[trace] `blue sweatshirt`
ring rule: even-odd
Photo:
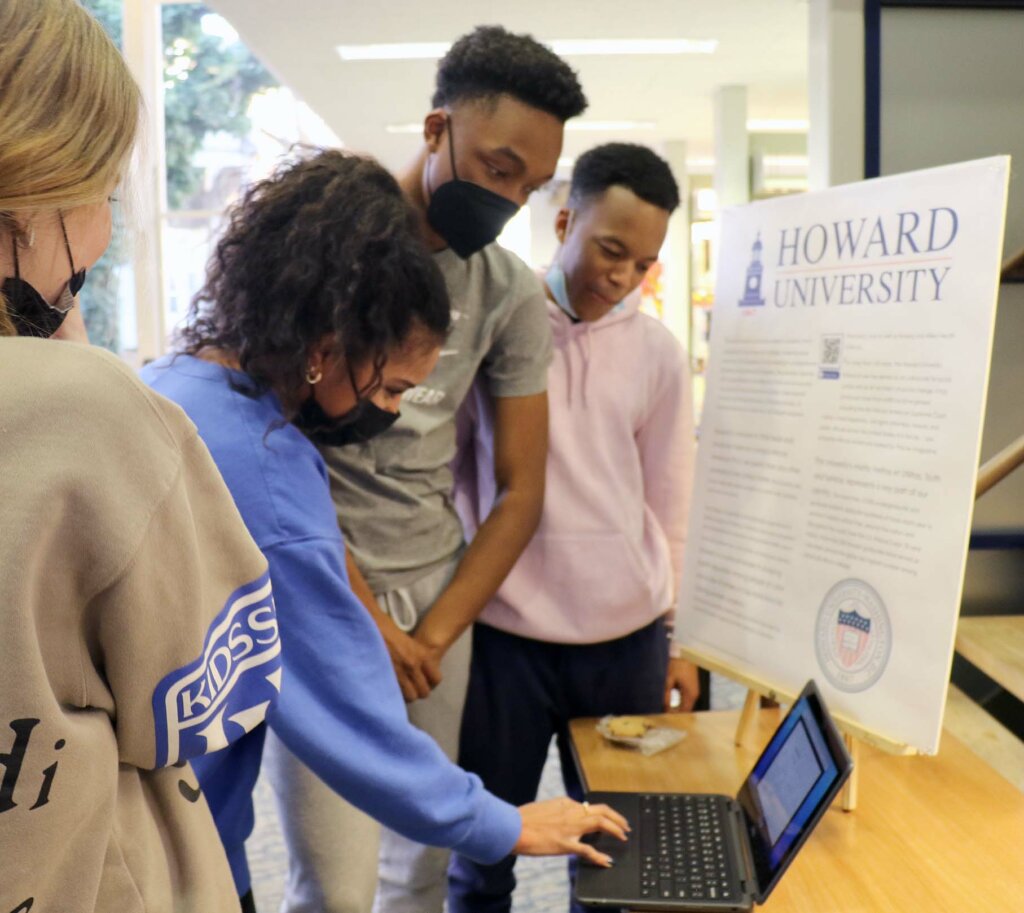
[[[284,423],[279,401],[271,392],[255,399],[231,387],[248,382],[246,375],[189,356],[179,355],[161,359],[142,370],[143,381],[185,409],[211,453],[253,538],[268,560],[280,627],[283,674],[280,698],[266,720],[291,751],[346,800],[395,831],[419,842],[451,848],[484,863],[493,863],[511,852],[522,828],[518,810],[486,792],[478,778],[451,763],[431,738],[411,725],[384,641],[367,611],[350,589],[342,541],[322,457],[297,429]],[[262,725],[228,748],[193,762],[225,846],[240,895],[251,887],[243,845],[255,824],[251,794],[258,775],[265,732]]]

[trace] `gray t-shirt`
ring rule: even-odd
[[[543,290],[536,276],[513,254],[494,243],[464,262],[448,248],[434,255],[446,281],[452,308],[452,328],[434,370],[424,383],[404,393],[400,418],[390,429],[367,443],[323,449],[339,522],[354,559],[376,594],[409,584],[451,558],[463,544],[463,530],[451,500],[452,478],[449,465],[455,454],[455,416],[479,370],[492,397],[519,397],[545,391],[552,343]]]

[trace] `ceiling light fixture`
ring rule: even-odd
[[[709,172],[713,170],[715,165],[715,159],[712,157],[697,157],[693,158],[687,158],[685,163],[688,171],[693,172]]]
[[[572,119],[571,119],[565,125],[566,131],[579,132],[608,132],[642,130],[656,130],[657,124],[653,121]]]
[[[711,54],[715,52],[718,42],[714,39],[705,40],[685,39],[556,39],[547,43],[557,54],[569,56],[624,55],[660,55]]]
[[[566,56],[588,56],[713,54],[717,48],[718,40],[681,39],[556,39],[544,42],[558,54]],[[342,45],[336,47],[337,53],[345,61],[438,59],[444,55],[450,47],[449,42],[413,42],[409,43]]]
[[[389,124],[385,126],[385,131],[390,134],[418,134],[422,132],[424,128],[423,123],[405,123],[403,124]]]
[[[419,42],[417,43],[369,44],[359,45],[338,45],[336,49],[342,60],[348,61],[371,60],[393,60],[436,59],[444,56],[451,44],[447,42]]]
[[[646,130],[652,131],[657,129],[657,123],[653,121],[611,120],[580,120],[572,119],[565,124],[566,131],[577,132],[610,132]],[[390,134],[418,134],[423,132],[423,123],[400,123],[385,125],[385,131]]]
[[[764,118],[762,119],[749,119],[746,124],[748,132],[763,133],[797,133],[808,132],[810,122],[806,119],[794,119]]]

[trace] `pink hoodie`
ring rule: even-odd
[[[694,462],[694,439],[691,386],[685,350],[661,323],[639,312],[639,294],[628,298],[623,309],[594,322],[574,322],[552,301],[547,302],[555,349],[549,372],[550,441],[543,514],[538,530],[480,619],[489,625],[517,635],[556,643],[592,643],[618,638],[646,626],[673,605],[681,575]],[[469,539],[494,503],[493,456],[489,398],[477,386],[460,416],[461,457],[456,461],[456,499]]]

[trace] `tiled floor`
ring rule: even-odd
[[[247,846],[253,878],[253,888],[259,913],[276,913],[280,904],[287,865],[285,847],[279,830],[272,791],[266,781],[261,778],[256,789],[256,829]],[[518,883],[513,900],[513,913],[554,913],[568,908],[566,861],[562,858],[522,858],[517,862],[516,871]],[[746,691],[735,683],[715,676],[712,685],[712,703],[714,708],[723,709],[741,706]],[[552,747],[541,783],[540,798],[548,798],[564,794],[557,751]]]

